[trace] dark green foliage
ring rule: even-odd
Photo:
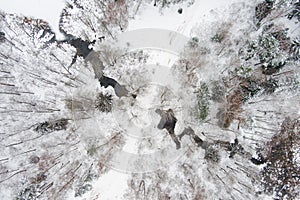
[[[276,63],[270,63],[266,66],[264,65],[262,66],[263,72],[263,74],[267,75],[271,75],[275,73],[279,72],[279,70],[287,63],[285,62],[280,62]]]
[[[220,160],[219,150],[218,149],[216,145],[210,144],[206,147],[205,152],[205,156],[204,158],[209,161],[215,163],[219,162]]]
[[[284,29],[277,31],[271,32],[270,34],[275,37],[278,41],[285,39],[288,39],[287,34],[289,29],[287,28],[285,29]]]
[[[285,29],[283,29],[271,32],[270,34],[279,42],[279,46],[280,50],[284,51],[288,51],[291,45],[291,41],[289,36],[288,38],[288,31],[289,29],[287,28]]]
[[[68,120],[66,119],[62,119],[53,121],[48,121],[38,124],[34,129],[35,131],[44,134],[49,133],[54,131],[65,130],[66,130],[68,122]]]
[[[99,93],[96,99],[95,104],[95,108],[102,112],[111,112],[112,108],[112,95],[108,94]]]
[[[253,71],[251,67],[242,65],[243,66],[238,67],[240,68],[235,68],[235,71],[234,71],[238,76],[246,78],[250,76],[251,76],[251,75]]]
[[[212,42],[221,43],[224,39],[226,37],[222,34],[216,33],[211,39]]]
[[[16,198],[16,200],[34,200],[38,199],[38,195],[40,194],[40,186],[38,185],[31,185],[27,187],[20,192],[19,193]]]
[[[265,35],[259,36],[257,43],[257,47],[254,49],[257,49],[257,55],[261,63],[268,62],[276,57],[277,53],[277,48],[279,48],[279,44],[277,40],[273,35],[274,34],[267,34]]]
[[[75,194],[75,197],[81,196],[87,192],[91,190],[92,190],[92,185],[90,184],[85,184],[80,187],[78,189]]]
[[[255,80],[248,79],[246,83],[247,84],[242,85],[243,96],[243,100],[244,102],[248,100],[250,98],[255,96],[261,89],[261,88],[258,82],[254,81]]]
[[[297,38],[293,40],[292,43],[290,50],[291,58],[292,60],[299,61],[300,59],[300,42],[299,38]]]
[[[257,59],[259,63],[262,66],[264,74],[269,75],[273,74],[277,72],[285,65],[288,58],[287,54],[290,48],[290,40],[287,36],[287,30],[278,31],[269,33],[264,33],[259,36],[258,40],[254,41],[249,44],[246,52],[244,58],[246,61],[250,59]]]
[[[208,87],[206,83],[202,83],[200,87],[197,91],[197,101],[198,99],[197,106],[197,118],[201,120],[202,121],[206,119],[209,113],[209,101],[210,97]]]
[[[263,90],[263,92],[267,94],[271,94],[275,92],[275,91],[278,87],[278,81],[274,79],[270,79],[266,81],[265,81],[260,84],[260,86]]]
[[[93,145],[92,145],[88,148],[87,153],[89,156],[94,156],[96,154],[97,150],[97,146]]]
[[[276,88],[278,88],[278,82],[274,79],[269,79],[265,81],[257,80],[250,77],[246,79],[240,84],[242,89],[243,102],[244,102],[253,97],[259,93],[262,94],[262,93],[266,94],[270,94],[275,92]]]
[[[263,65],[264,74],[269,75],[270,75],[279,71],[286,63],[286,59],[288,58],[283,56],[284,52],[284,51],[288,50],[290,45],[289,40],[287,36],[287,29],[275,32],[274,32],[267,34],[263,34],[263,35],[259,37],[258,44],[257,55],[260,61]]]
[[[218,120],[218,126],[222,128],[228,128],[233,120],[240,120],[239,115],[242,111],[242,105],[250,99],[257,95],[266,94],[270,94],[274,92],[278,87],[278,81],[270,78],[266,80],[264,79],[258,79],[252,76],[244,77],[236,75],[235,78],[232,78],[231,81],[235,81],[237,85],[236,85],[235,89],[232,90],[227,94],[225,103],[227,104],[218,110],[216,117]]]
[[[275,1],[273,0],[265,0],[265,1],[257,5],[255,9],[255,16],[258,22],[257,23],[258,26],[260,26],[260,22],[270,14],[274,6]]]

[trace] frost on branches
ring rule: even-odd
[[[107,138],[95,138],[91,135],[85,134],[87,126],[92,127],[89,123],[90,114],[95,112],[96,93],[101,91],[99,82],[95,79],[92,67],[80,58],[71,66],[73,54],[77,51],[74,47],[66,43],[57,42],[54,35],[46,22],[31,18],[7,14],[0,12],[0,78],[1,114],[0,118],[1,124],[0,148],[1,152],[0,165],[0,190],[6,192],[1,192],[0,199],[65,199],[66,192],[73,192],[72,188],[76,187],[76,196],[82,194],[90,189],[89,183],[98,177],[107,169],[105,165],[110,158],[112,153],[111,145],[115,146],[120,140],[115,130],[107,131]],[[80,88],[87,90],[89,86],[91,80],[95,95],[88,96],[91,100],[87,101]],[[91,141],[97,141],[97,147],[93,149]],[[105,114],[97,113],[98,118],[104,118]],[[88,133],[97,132],[97,129],[91,129]],[[82,93],[80,100],[77,94]],[[91,173],[98,176],[90,176]],[[112,135],[111,140],[107,139]]]
[[[271,196],[276,199],[299,199],[299,93],[299,57],[299,2],[292,0],[265,0],[256,5],[252,2],[236,3],[230,7],[212,11],[192,29],[191,38],[175,64],[169,69],[176,78],[180,95],[176,100],[169,86],[154,85],[151,79],[152,71],[147,68],[147,62],[152,60],[151,51],[140,49],[132,51],[127,48],[119,48],[113,41],[119,33],[123,32],[141,8],[154,5],[160,7],[161,14],[172,5],[192,5],[193,1],[178,0],[174,1],[160,0],[151,1],[99,0],[68,0],[60,21],[60,29],[66,36],[66,41],[57,41],[46,21],[31,18],[0,13],[0,122],[0,192],[0,199],[66,199],[67,193],[80,199],[93,192],[95,181],[110,169],[108,165],[117,151],[127,146],[125,131],[133,127],[131,121],[143,126],[150,121],[147,114],[154,104],[158,121],[150,130],[165,129],[170,133],[162,132],[160,139],[144,138],[137,146],[137,151],[142,152],[154,147],[162,151],[170,142],[175,151],[184,149],[183,156],[174,162],[155,171],[129,174],[124,199],[265,199]],[[121,96],[116,91],[115,85],[120,86]],[[181,97],[186,105],[181,105]]]
[[[113,38],[119,33],[126,29],[128,22],[131,7],[129,7],[130,1],[120,0],[117,1],[113,0],[104,1],[92,0],[93,1],[85,0],[67,0],[67,7],[63,11],[60,22],[60,29],[67,34],[70,34],[82,39],[91,41],[100,37]]]

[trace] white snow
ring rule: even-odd
[[[220,8],[224,8],[229,6],[234,3],[241,2],[245,2],[245,0],[195,0],[194,4],[190,6],[184,5],[183,6],[179,5],[172,6],[169,8],[165,8],[162,14],[159,8],[151,5],[147,6],[145,10],[142,10],[140,15],[136,16],[136,20],[130,21],[129,25],[128,30],[133,30],[145,28],[151,28],[171,30],[185,35],[189,37],[190,36],[190,32],[194,25],[200,22],[202,17],[208,15],[212,10]],[[183,13],[181,14],[177,13],[178,8],[183,8]]]
[[[59,39],[63,38],[63,36],[59,31],[59,21],[61,12],[65,5],[65,0],[0,0],[0,10],[2,10],[8,13],[12,13],[21,14],[26,16],[30,16],[35,18],[42,19],[48,22],[53,31],[56,33],[56,37]]]
[[[158,86],[168,86],[174,91],[171,96],[164,105],[164,109],[168,107],[178,107],[178,110],[174,109],[178,120],[175,131],[178,133],[184,128],[184,117],[180,110],[185,102],[187,102],[191,99],[184,99],[184,96],[190,96],[176,91],[181,86],[179,81],[177,83],[170,67],[175,63],[189,38],[194,25],[201,25],[205,16],[206,23],[215,20],[212,11],[216,12],[235,3],[249,1],[243,0],[195,0],[195,3],[189,7],[186,5],[178,5],[167,8],[162,11],[151,4],[142,6],[138,16],[129,22],[128,31],[120,35],[118,43],[119,47],[126,47],[128,51],[136,51],[142,49],[150,56],[148,61],[143,67],[147,68],[149,73],[147,77],[152,81],[136,99],[136,104],[126,111],[122,110],[115,111],[108,121],[96,116],[91,116],[96,119],[99,126],[95,126],[95,121],[85,121],[79,135],[83,142],[98,137],[98,130],[106,131],[115,128],[115,124],[109,120],[113,118],[120,123],[121,128],[128,132],[125,138],[126,143],[119,152],[118,151],[111,162],[118,162],[124,165],[124,169],[111,169],[106,173],[101,175],[98,180],[93,182],[93,189],[84,195],[81,199],[99,199],[103,200],[124,199],[123,195],[128,187],[128,181],[131,176],[127,174],[125,169],[132,167],[130,158],[131,154],[146,153],[152,153],[148,146],[141,150],[137,143],[142,141],[134,138],[153,136],[158,144],[164,145],[163,136],[155,138],[156,134],[150,135],[155,131],[158,120],[154,121],[154,111],[157,106],[156,104],[162,88]],[[58,38],[61,37],[58,28],[59,17],[64,5],[64,0],[0,0],[0,8],[9,13],[19,13],[48,21]],[[159,155],[159,157],[170,155],[166,165],[173,162],[178,156],[176,151],[171,151],[150,155],[139,154],[135,161],[145,162],[151,160],[154,156]],[[201,72],[201,77],[203,81],[211,80],[216,76],[215,71],[220,71],[223,65],[212,68],[209,66],[204,67]],[[91,88],[97,84],[97,80],[90,80],[90,88],[82,88],[83,91],[78,91],[78,96],[82,96],[85,92],[87,96],[95,96],[100,89]],[[215,134],[220,136],[231,139],[235,138],[235,133],[227,133],[225,129]],[[200,128],[210,131],[215,131],[215,125],[210,125],[207,124]],[[141,170],[152,170],[151,165],[159,165],[154,161],[153,163],[149,162],[149,166],[141,166]],[[208,189],[215,188],[213,182],[207,181],[207,185]],[[199,170],[207,175],[206,166],[203,165]],[[179,7],[183,7],[183,14],[180,15],[177,11]],[[266,108],[268,103],[265,102],[257,105]],[[224,60],[218,60],[218,64],[222,63],[227,64],[225,57]],[[138,115],[136,119],[130,120],[132,114]],[[295,162],[299,163],[299,150]],[[68,199],[75,199],[73,192]],[[124,106],[128,106],[129,102],[125,102]],[[274,107],[274,103],[268,107]],[[294,113],[300,114],[298,110]],[[226,12],[226,16],[231,15]],[[204,31],[205,27],[199,31]],[[45,96],[42,91],[39,92]]]

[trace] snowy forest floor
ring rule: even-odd
[[[99,199],[103,200],[122,199],[187,199],[191,200],[212,199],[300,199],[300,177],[300,104],[299,73],[300,43],[299,39],[300,5],[296,0],[253,1],[239,0],[180,0],[176,1],[150,0],[115,1],[85,0],[67,0],[57,19],[58,28],[53,28],[44,20],[18,14],[8,14],[11,10],[0,11],[0,152],[0,199]]]

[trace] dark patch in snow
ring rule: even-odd
[[[260,26],[260,22],[270,14],[272,10],[274,5],[274,1],[269,0],[265,0],[265,1],[257,5],[255,9],[255,16],[257,20],[258,20],[257,25]]]
[[[279,70],[287,63],[285,62],[281,62],[275,65],[273,65],[269,63],[267,66],[268,67],[262,66],[263,70],[263,74],[267,75],[271,75],[279,72]]]
[[[181,145],[176,135],[175,134],[174,130],[177,120],[172,109],[169,109],[166,111],[158,109],[156,109],[155,112],[161,116],[161,119],[157,127],[160,129],[166,129],[174,142],[176,145],[176,149],[178,149],[182,146]]]
[[[74,36],[69,35],[65,35],[67,39],[62,41],[59,41],[59,43],[67,43],[71,45],[76,48],[76,54],[75,54],[69,67],[73,65],[76,61],[78,56],[85,58],[94,50],[88,46],[92,45],[90,44],[95,44],[96,40],[92,41],[93,42],[83,40],[79,38],[75,38]]]
[[[287,18],[290,20],[294,18],[296,18],[300,23],[300,2],[298,1],[299,2],[295,2],[293,5],[292,11],[287,15]]]
[[[100,81],[100,85],[106,88],[109,86],[112,86],[114,88],[118,82],[114,79],[106,76],[102,76],[99,80]]]
[[[48,121],[38,124],[34,129],[34,131],[44,134],[49,133],[54,131],[65,130],[67,129],[68,119],[61,119],[53,121]]]
[[[6,38],[5,37],[5,33],[4,32],[0,32],[0,42],[4,42]]]
[[[230,143],[227,148],[227,149],[230,153],[229,158],[233,158],[236,153],[242,153],[244,152],[244,148],[240,145],[238,140],[237,137],[234,141],[234,143]]]
[[[35,164],[37,164],[40,160],[41,159],[37,156],[32,156],[29,158],[30,162],[30,163]]]
[[[266,161],[264,157],[259,153],[257,156],[258,157],[253,157],[251,158],[251,162],[256,165],[261,165],[265,163],[266,163]]]
[[[112,95],[108,94],[99,93],[97,96],[95,103],[95,108],[102,112],[111,112],[112,108]]]
[[[128,91],[125,86],[120,84],[114,79],[106,76],[102,76],[99,80],[101,86],[105,87],[106,89],[109,86],[113,87],[115,92],[115,93],[118,97],[127,96],[129,92]]]
[[[96,42],[95,40],[91,42],[90,41],[86,41],[79,38],[75,38],[77,39],[72,39],[68,41],[67,42],[71,45],[75,47],[77,51],[77,56],[82,56],[80,57],[86,58],[88,55],[92,50],[93,49],[89,47],[90,44],[94,44]]]
[[[214,163],[218,163],[220,160],[219,150],[217,146],[213,144],[207,144],[205,150],[205,154],[204,158],[209,161]]]
[[[179,14],[182,14],[183,13],[183,9],[181,8],[179,8],[178,11]]]
[[[191,137],[197,145],[198,147],[202,146],[200,147],[204,148],[203,144],[203,140],[198,136],[196,135],[194,130],[190,127],[186,128],[185,128],[183,132],[179,135],[178,136],[179,140],[181,140],[181,138],[185,135],[187,135]]]

